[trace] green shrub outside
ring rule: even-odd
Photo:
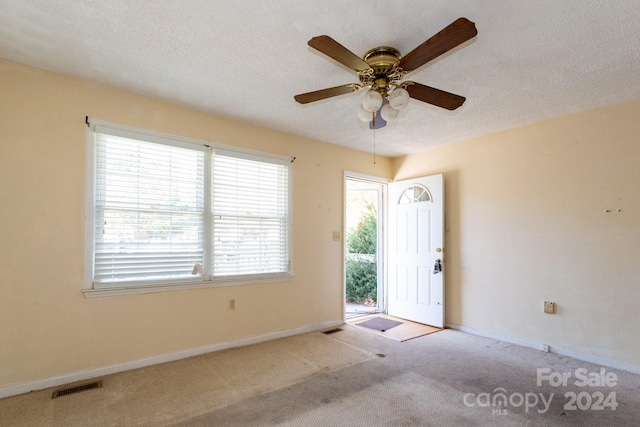
[[[348,257],[346,263],[346,299],[350,301],[359,302],[364,302],[367,298],[377,302],[377,263],[371,260],[354,258]],[[368,206],[367,210],[362,216],[355,230],[349,232],[346,239],[348,253],[355,254],[375,255],[377,246],[377,217],[372,206]]]
[[[348,233],[346,240],[348,253],[357,254],[368,254],[375,255],[377,247],[377,219],[372,207],[370,205],[367,210],[361,217],[356,229]]]
[[[346,300],[363,303],[367,298],[377,302],[377,268],[376,263],[364,260],[352,259],[347,259],[346,264]]]

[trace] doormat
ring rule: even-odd
[[[382,332],[386,331],[404,323],[402,322],[393,320],[381,317],[375,317],[364,322],[356,323],[356,325],[367,328]]]

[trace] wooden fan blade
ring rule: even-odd
[[[356,84],[348,84],[344,85],[301,94],[294,96],[294,98],[298,103],[305,104],[316,101],[324,99],[357,91],[361,87]]]
[[[461,106],[467,98],[457,95],[415,82],[407,82],[412,83],[405,87],[411,98],[443,108],[450,110],[454,110]]]
[[[463,43],[477,35],[477,30],[474,23],[465,18],[459,18],[454,22],[401,58],[399,65],[405,72],[410,72]]]
[[[309,40],[308,45],[346,66],[359,72],[370,68],[370,66],[362,59],[333,39],[326,35],[320,35]]]

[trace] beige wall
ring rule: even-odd
[[[342,230],[343,206],[343,173],[344,169],[382,177],[391,177],[391,160],[379,157],[374,166],[371,155],[238,122],[118,90],[2,61],[0,65],[0,387],[29,382],[270,333],[295,329],[343,319],[342,243],[332,241],[332,231]],[[298,157],[293,166],[293,249],[295,278],[288,282],[89,299],[82,295],[84,234],[85,131],[84,116],[283,155]],[[227,310],[227,299],[237,298],[237,311]]]
[[[547,344],[558,351],[617,364],[640,371],[640,334],[636,331],[640,310],[640,100],[568,116],[436,148],[394,160],[395,180],[444,172],[448,231],[446,237],[446,320],[450,324],[473,329],[481,333],[533,343]],[[556,315],[543,314],[543,300],[551,300],[558,304]]]
[[[640,166],[640,101],[594,110],[449,145],[391,161],[380,157],[374,166],[371,155],[265,129],[94,84],[0,61],[0,388],[215,344],[338,320],[342,318],[342,246],[331,239],[333,230],[342,230],[342,170],[399,179],[444,172],[448,230],[446,234],[447,322],[482,332],[547,345],[561,350],[640,367],[640,339],[634,329],[640,304],[638,251],[640,243]],[[289,282],[90,299],[81,294],[83,270],[85,115],[133,126],[296,157],[294,168],[294,246],[295,278]],[[542,314],[542,303],[546,298],[559,304],[557,315]],[[227,298],[237,298],[237,311],[227,310]]]

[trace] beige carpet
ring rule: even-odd
[[[0,400],[0,426],[306,426],[598,426],[637,426],[640,413],[640,376],[609,368],[618,378],[617,386],[604,389],[577,386],[570,382],[567,387],[536,386],[537,368],[546,367],[556,372],[573,372],[580,367],[592,372],[599,372],[599,366],[572,359],[450,330],[424,336],[401,343],[346,325],[337,332],[327,335],[319,332],[220,352],[104,377],[104,387],[51,400],[51,389]],[[526,410],[524,406],[510,406],[498,413],[495,407],[478,405],[475,398],[464,400],[469,395],[492,394],[501,389],[508,395],[534,393],[555,394],[547,410],[540,404]],[[565,392],[597,392],[615,393],[618,406],[615,410],[566,410]]]
[[[321,333],[313,333],[232,349],[103,377],[103,387],[52,399],[52,389],[44,390],[0,400],[0,426],[102,426],[163,425],[242,401],[247,398],[300,382],[313,375],[355,365],[376,356],[370,352]]]

